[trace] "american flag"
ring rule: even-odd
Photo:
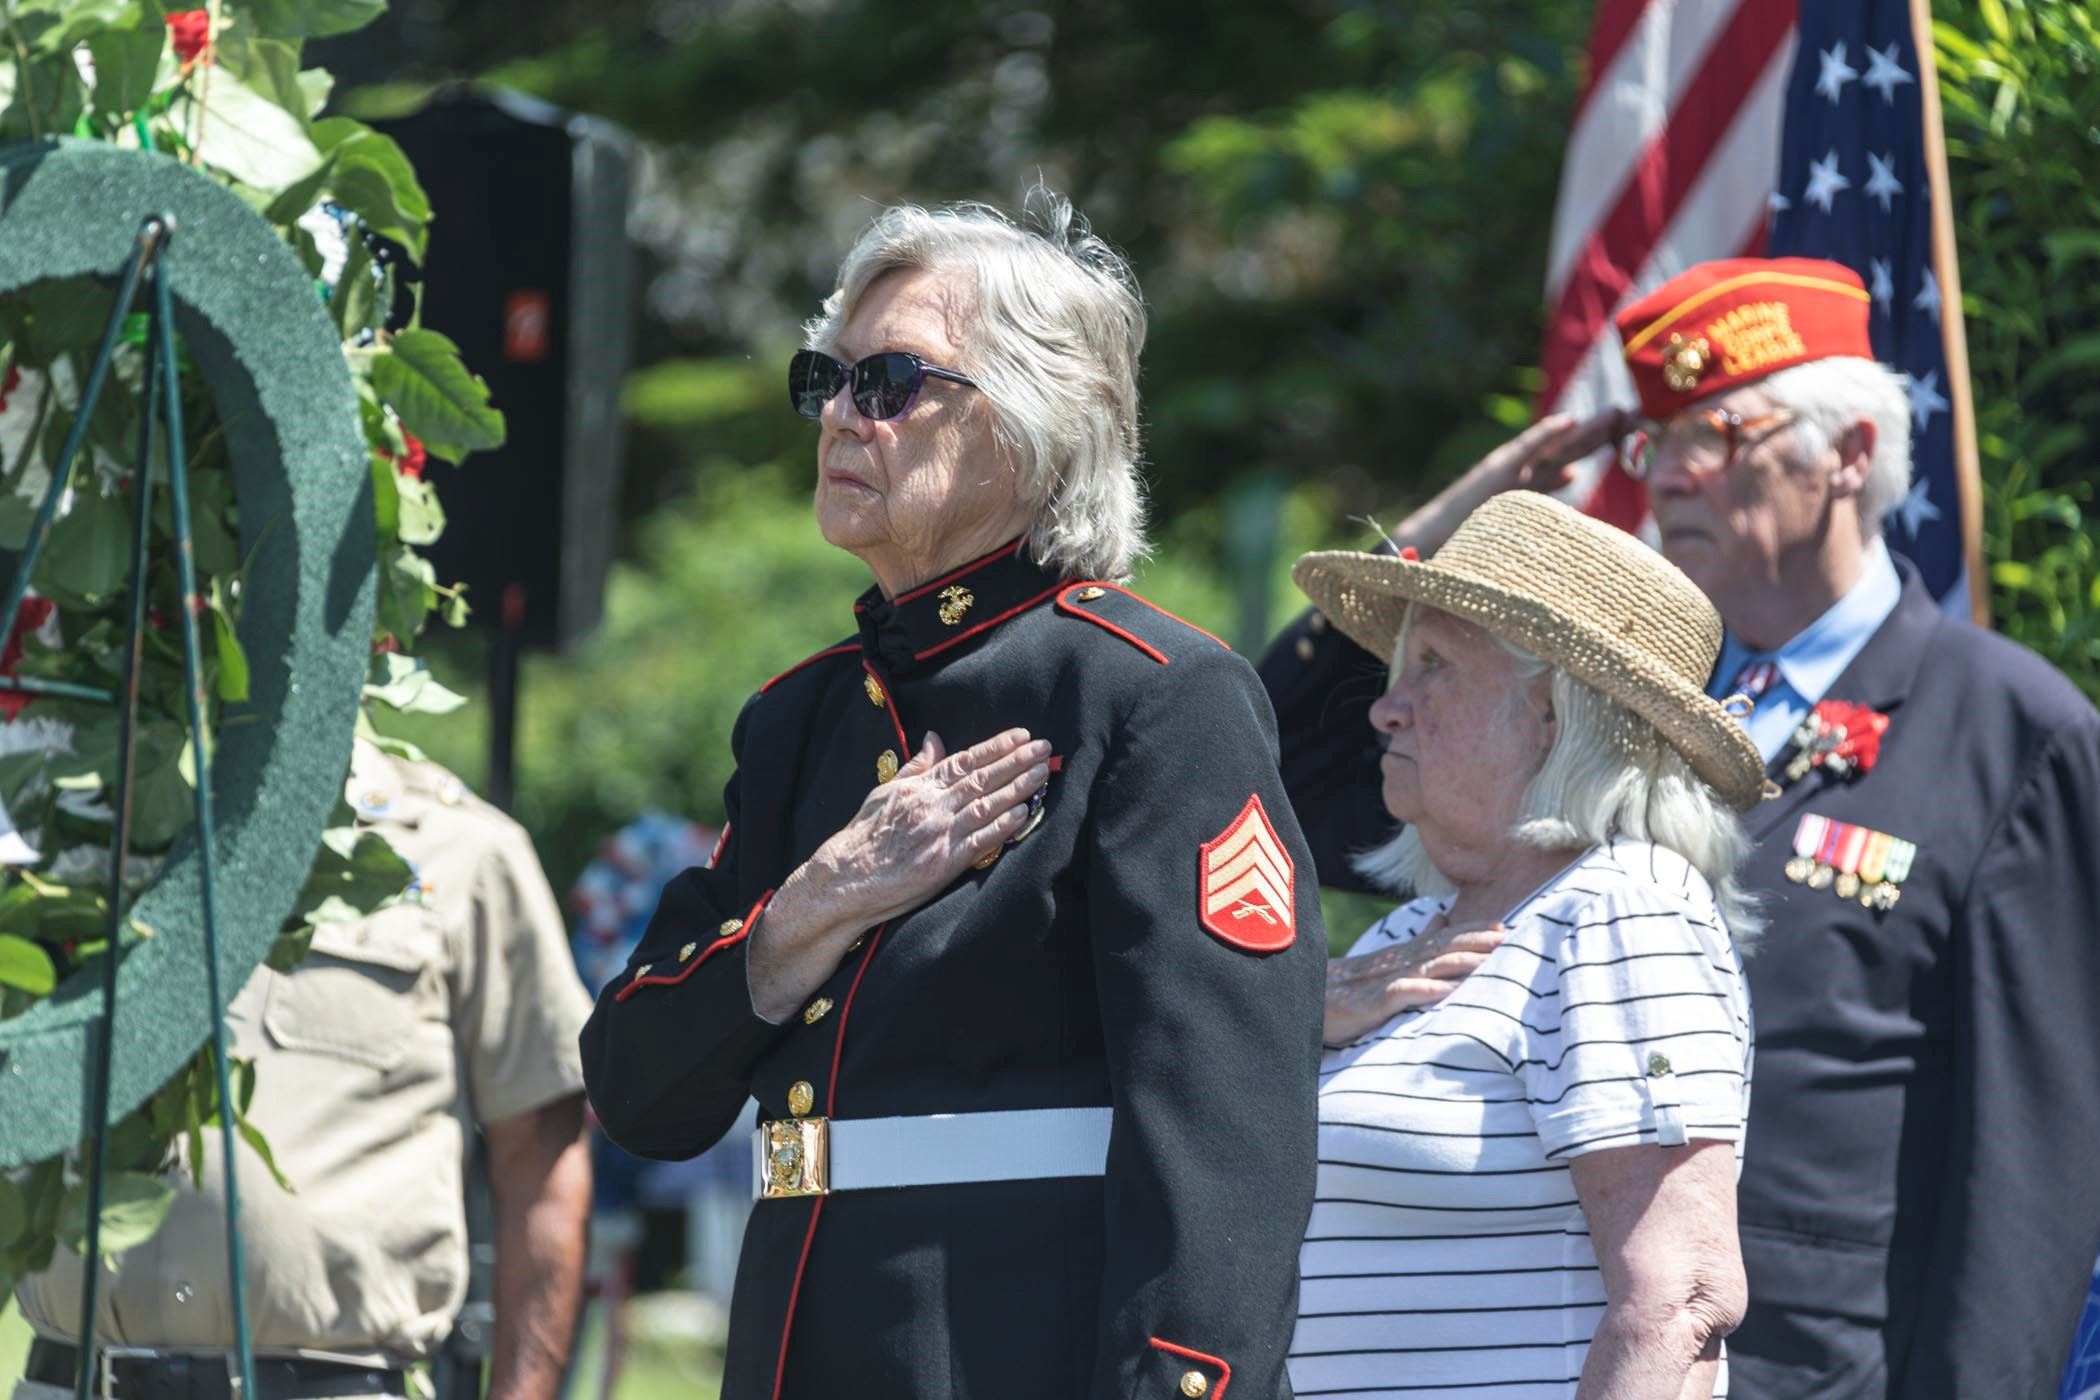
[[[1579,101],[1565,162],[1549,261],[1544,406],[1584,414],[1635,400],[1610,319],[1613,311],[1699,261],[1759,254],[1829,257],[1857,269],[1874,296],[1871,327],[1877,358],[1910,376],[1915,486],[1889,517],[1885,533],[1951,611],[1970,613],[1969,566],[1979,525],[1950,223],[1933,196],[1944,175],[1929,47],[1921,57],[1914,0],[1599,0],[1590,43],[1590,82]],[[1591,513],[1633,530],[1647,523],[1643,490],[1601,454],[1575,483],[1575,497]]]

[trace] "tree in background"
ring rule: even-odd
[[[1977,417],[1994,625],[2060,666],[2088,694],[2100,699],[2100,530],[2096,530],[2095,447],[2100,440],[2100,107],[2100,19],[2089,5],[2018,0],[1967,0],[1935,24]]]

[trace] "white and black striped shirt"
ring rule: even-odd
[[[1739,1164],[1748,1102],[1753,1031],[1742,968],[1705,880],[1679,856],[1650,844],[1620,840],[1592,850],[1506,917],[1507,940],[1440,1005],[1399,1015],[1360,1041],[1326,1051],[1321,1074],[1318,1194],[1301,1257],[1300,1313],[1288,1365],[1296,1396],[1402,1400],[1438,1395],[1530,1400],[1573,1396],[1606,1296],[1567,1161],[1595,1149],[1698,1139],[1734,1140]],[[1356,954],[1413,938],[1448,902],[1421,899],[1396,910],[1357,941]],[[1725,1358],[1714,1394],[1726,1393]]]

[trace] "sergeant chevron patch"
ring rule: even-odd
[[[1289,948],[1294,938],[1294,864],[1277,835],[1257,794],[1251,796],[1236,818],[1214,839],[1201,845],[1199,861],[1199,913],[1204,926],[1224,942],[1247,951],[1267,953]]]

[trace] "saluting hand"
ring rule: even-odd
[[[1445,998],[1503,942],[1507,933],[1499,923],[1482,928],[1453,931],[1440,916],[1412,940],[1358,956],[1330,959],[1327,969],[1323,1041],[1331,1047],[1353,1042],[1401,1012],[1435,1004]]]
[[[1508,490],[1558,491],[1574,480],[1575,464],[1624,434],[1632,421],[1631,414],[1609,408],[1584,420],[1567,413],[1550,414],[1494,449],[1398,524],[1390,536],[1396,545],[1416,547],[1425,557],[1434,554],[1474,510],[1493,496]]]
[[[1021,829],[1028,819],[1030,798],[1047,782],[1050,745],[1017,727],[950,756],[938,735],[929,732],[921,748],[890,782],[875,786],[852,821],[820,846],[780,887],[753,935],[747,963],[754,1008],[768,1020],[781,1021],[828,979],[851,944],[871,928],[919,906]]]

